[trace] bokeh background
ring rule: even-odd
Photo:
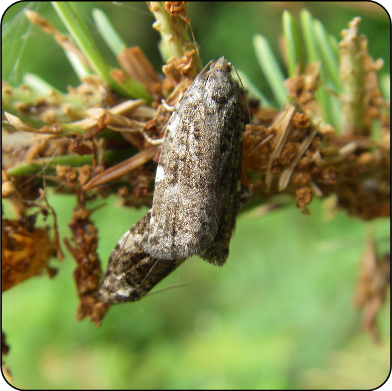
[[[376,345],[361,328],[361,313],[353,307],[353,302],[366,235],[370,228],[374,230],[381,252],[389,251],[389,220],[381,219],[367,223],[348,217],[345,212],[327,213],[326,201],[313,200],[309,216],[303,215],[293,202],[266,214],[259,209],[247,210],[240,215],[230,249],[230,256],[224,268],[213,267],[194,256],[158,285],[157,289],[177,284],[187,284],[145,298],[139,302],[112,307],[99,329],[88,321],[76,322],[75,317],[77,300],[72,274],[76,264],[69,255],[59,266],[59,272],[55,278],[35,277],[5,292],[2,299],[2,325],[11,349],[5,362],[11,370],[15,387],[27,389],[206,388],[313,389],[369,389],[381,385],[389,375],[390,361],[389,336],[390,324],[389,302],[384,306],[378,320],[382,342]],[[390,75],[390,20],[385,10],[377,4],[362,2],[288,2],[232,3],[189,3],[188,11],[203,63],[224,56],[236,65],[269,98],[268,86],[257,64],[251,39],[256,32],[265,35],[278,58],[282,11],[288,9],[296,18],[304,7],[339,39],[341,31],[355,15],[361,17],[360,31],[368,37],[370,54],[385,61],[381,74]],[[15,3],[3,16],[3,79],[16,86],[20,84],[24,73],[29,72],[37,74],[64,92],[68,85],[76,86],[78,81],[62,50],[53,40],[27,21],[22,11],[26,6],[42,14],[61,30],[65,30],[50,3]],[[157,47],[159,35],[151,26],[154,20],[145,3],[80,2],[80,7],[100,48],[112,65],[117,63],[96,30],[91,15],[92,7],[100,8],[109,16],[117,30],[129,46],[140,46],[158,71],[163,66]],[[99,254],[104,264],[120,236],[145,213],[146,209],[137,210],[125,209],[113,198],[91,202],[90,207],[106,203],[91,216],[99,229]],[[76,198],[49,192],[49,202],[57,210],[61,237],[70,236],[68,224]],[[4,215],[12,217],[12,210],[4,202]]]

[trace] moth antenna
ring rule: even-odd
[[[145,297],[153,295],[157,293],[161,293],[163,291],[169,290],[173,288],[185,287],[190,285],[191,284],[181,283],[179,284],[172,285],[164,288],[162,288],[152,292],[148,292],[145,296]]]
[[[251,114],[250,113],[248,99],[247,100],[246,94],[244,94],[247,106],[252,132],[255,138],[255,141],[257,141],[256,135],[254,130],[251,118]],[[236,68],[232,63],[228,63],[228,65],[230,65],[234,69],[237,76],[241,83],[242,87],[245,93],[245,89],[242,81],[238,73]]]
[[[188,20],[188,26],[189,26],[192,37],[194,43],[195,49],[197,53],[200,63],[201,65],[201,60],[200,53],[198,47],[198,45],[195,39],[194,34],[190,23]]]
[[[146,280],[152,272],[156,265],[158,264],[159,260],[156,260],[154,264],[147,273],[143,279],[141,283],[141,284],[138,285],[141,286],[142,286]]]

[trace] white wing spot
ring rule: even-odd
[[[180,119],[179,115],[175,112],[174,114],[173,112],[171,119],[170,117],[169,123],[167,129],[168,133],[169,133],[173,136],[175,134],[180,121]]]
[[[129,297],[132,290],[132,288],[130,287],[128,288],[120,289],[115,293],[118,295],[122,297]]]
[[[163,167],[162,166],[158,166],[156,172],[155,183],[157,183],[162,180],[163,180],[165,176],[165,172]]]

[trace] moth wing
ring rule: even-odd
[[[209,130],[208,121],[204,112],[199,108],[199,113],[194,113],[193,95],[187,95],[181,106],[182,116],[175,112],[169,122],[157,169],[147,251],[153,256],[160,259],[166,259],[187,258],[202,251],[203,247],[213,240],[218,228],[218,217],[216,209],[217,195],[217,179],[214,172],[219,160],[219,135]],[[190,111],[194,120],[190,124],[188,120]],[[200,139],[206,140],[201,144]]]
[[[181,264],[185,259],[175,260],[171,262],[164,262],[152,257],[148,253],[144,251],[142,244],[147,241],[148,235],[148,229],[151,216],[151,210],[145,215],[126,232],[119,241],[110,256],[106,272],[102,280],[99,292],[102,301],[112,304],[136,301],[145,296],[152,288]]]
[[[135,301],[141,298],[143,294],[143,290],[141,286],[143,282],[143,276],[139,274],[138,270],[135,266],[150,256],[142,249],[142,243],[148,239],[148,228],[150,217],[150,211],[130,228],[120,239],[111,253],[108,263],[107,268],[100,285],[99,294],[102,300],[113,304],[121,302]]]
[[[209,72],[199,74],[181,101],[178,109],[170,118],[157,169],[149,233],[148,244],[144,249],[154,257],[165,260],[187,257],[197,254],[203,257],[211,263],[222,264],[227,257],[226,251],[234,225],[237,209],[233,200],[236,196],[241,167],[242,136],[243,130],[242,111],[238,86],[230,75],[226,60],[222,58],[212,65]],[[226,219],[223,215],[227,212],[230,216],[230,224],[226,225]],[[214,246],[213,242],[222,238],[223,242]],[[224,235],[225,230],[231,231]]]

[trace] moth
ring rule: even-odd
[[[143,250],[142,244],[147,241],[148,235],[148,227],[151,215],[149,211],[122,236],[113,250],[110,256],[107,269],[103,277],[99,291],[101,300],[112,304],[139,300],[149,292],[154,286],[175,269],[185,260],[174,260],[170,262],[166,262],[153,258]]]
[[[227,260],[229,244],[238,211],[241,192],[241,173],[242,143],[244,126],[239,87],[230,74],[230,67],[222,56],[217,62],[213,62],[209,71],[202,71],[196,78],[181,100],[178,108],[172,115],[168,123],[156,174],[153,200],[149,230],[148,245],[143,247],[154,258],[165,260],[181,259],[196,255],[216,265],[221,265]]]
[[[241,185],[242,142],[244,126],[239,87],[230,74],[231,68],[222,56],[218,61],[212,62],[209,70],[204,69],[195,79],[184,95],[168,122],[156,173],[152,207],[119,241],[111,254],[106,272],[102,281],[99,293],[103,301],[113,303],[138,300],[190,256],[197,255],[209,262],[219,266],[223,265],[229,255],[229,245],[239,208],[248,198],[247,188]]]

